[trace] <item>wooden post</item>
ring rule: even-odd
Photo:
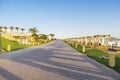
[[[85,53],[85,46],[83,46],[83,53]]]
[[[77,48],[77,43],[75,43],[75,48]]]
[[[35,46],[35,43],[33,41],[32,46]]]
[[[74,46],[74,42],[72,42],[72,46]]]
[[[109,65],[110,67],[114,67],[115,65],[115,53],[109,53]]]
[[[10,51],[11,51],[11,45],[9,43],[7,46],[7,50]]]

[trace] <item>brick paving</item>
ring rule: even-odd
[[[7,54],[1,54],[0,57],[0,80],[120,80],[120,74],[112,70],[97,62],[91,59],[85,55],[80,53],[75,50],[70,46],[61,41],[54,41],[54,42],[44,45],[26,49],[15,51],[11,52]]]

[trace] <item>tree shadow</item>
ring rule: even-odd
[[[61,42],[60,41],[58,45],[58,43],[53,43],[46,46],[42,48],[37,47],[35,48],[30,48],[33,50],[26,52],[26,50],[23,51],[25,52],[24,54],[22,53],[21,55],[9,58],[8,57],[5,59],[10,59],[10,60],[24,64],[41,70],[55,74],[65,77],[70,78],[76,80],[111,80],[119,80],[120,78],[120,77],[116,77],[115,74],[110,74],[109,70],[104,70],[104,67],[101,67],[101,65],[96,63],[96,62],[92,60],[84,55],[81,54],[74,50],[67,49],[63,49],[67,47],[67,45],[61,44]],[[85,66],[84,67],[84,63],[89,64]],[[89,65],[91,65],[94,67],[89,67]],[[52,49],[51,47],[52,45]],[[70,48],[69,46],[68,48]],[[18,78],[17,80],[19,80]],[[64,47],[61,47],[62,46]],[[106,72],[107,71],[109,72]]]
[[[21,78],[10,72],[6,70],[5,69],[0,67],[0,76],[3,78],[0,78],[0,80],[23,80]]]
[[[63,76],[73,79],[77,80],[82,79],[88,79],[92,80],[90,79],[103,80],[108,80],[105,78],[109,78],[111,76],[107,76],[105,71],[100,71],[102,70],[95,68],[97,69],[92,68],[79,66],[65,63],[53,61],[50,59],[53,58],[61,59],[62,58],[60,57],[61,58],[57,57],[52,56],[57,53],[54,52],[54,50],[49,49],[51,50],[38,49],[38,51],[36,48],[36,52],[33,51],[20,57],[15,57],[17,58],[12,59],[13,61],[20,62],[20,63],[28,65],[36,68],[41,69],[45,71],[49,72]],[[86,60],[82,60],[82,62],[85,61],[83,62],[88,62],[88,63],[90,62]],[[81,60],[75,60],[71,59],[72,61],[80,61],[81,63]],[[79,56],[84,58],[86,56],[80,55]],[[66,60],[71,60],[67,58],[66,58],[63,59]],[[97,66],[99,65],[95,65],[93,66]]]

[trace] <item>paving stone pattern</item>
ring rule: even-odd
[[[62,41],[56,40],[58,41],[51,42],[51,43],[40,46],[24,49],[7,53],[8,54],[1,54],[0,57],[0,80],[120,80],[120,74],[112,70],[97,62],[91,59],[85,55],[80,53],[73,49],[73,48]]]

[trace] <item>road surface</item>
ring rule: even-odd
[[[72,47],[61,41],[55,41],[48,44],[40,46],[29,48],[11,52],[6,54],[1,54],[0,57],[0,80],[120,80],[120,74],[118,74],[118,73],[91,59],[85,55],[78,52],[72,48]]]

